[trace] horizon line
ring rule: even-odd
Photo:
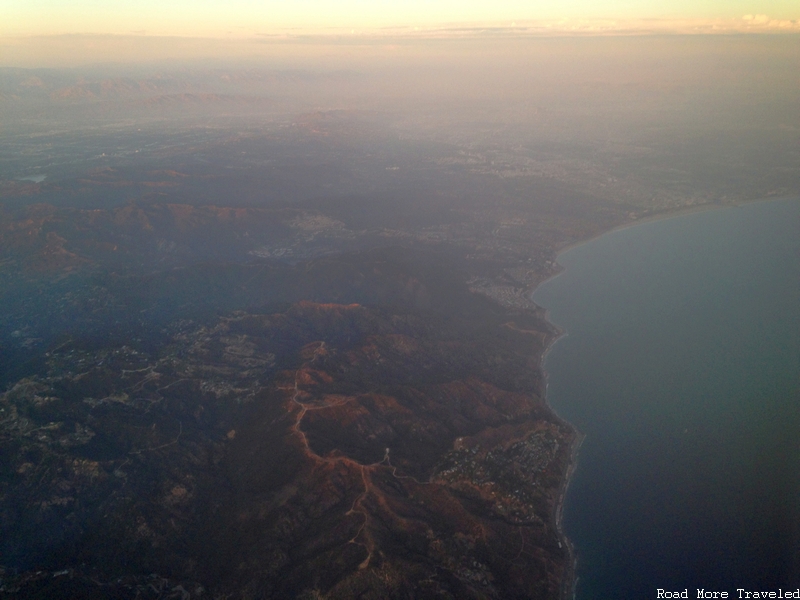
[[[95,31],[51,32],[0,32],[5,41],[40,38],[139,38],[207,39],[248,42],[266,39],[351,38],[374,38],[397,37],[413,39],[504,37],[526,37],[606,35],[658,35],[783,34],[800,33],[800,19],[772,19],[766,15],[745,15],[740,18],[698,19],[640,18],[632,19],[615,19],[611,18],[524,20],[445,22],[429,25],[387,25],[368,27],[330,26],[288,26],[242,32],[186,32],[147,30],[100,32]]]

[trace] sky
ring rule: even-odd
[[[266,58],[286,66],[299,66],[305,61],[316,64],[330,54],[351,61],[357,59],[355,46],[363,46],[358,52],[374,57],[376,44],[388,47],[400,38],[411,40],[557,35],[602,35],[668,33],[695,34],[742,33],[800,33],[800,0],[27,0],[0,0],[0,67],[55,67],[144,61]],[[365,43],[374,48],[367,53]]]
[[[605,28],[626,27],[626,23],[656,20],[673,23],[679,21],[714,24],[721,28],[782,29],[800,29],[800,0],[604,0],[399,0],[4,0],[0,0],[0,36],[28,36],[73,34],[186,36],[201,37],[250,37],[290,29],[321,31],[336,29],[359,31],[383,28],[428,28],[445,24],[468,23],[500,24],[508,26],[535,22],[566,30],[602,20]]]

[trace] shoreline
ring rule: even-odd
[[[549,319],[549,311],[545,308],[545,319],[553,334],[540,358],[539,369],[543,375],[544,383],[544,390],[543,399],[551,413],[562,423],[568,426],[575,433],[570,445],[570,457],[562,477],[556,502],[552,525],[556,531],[560,546],[565,547],[567,552],[567,564],[561,585],[560,600],[574,600],[577,581],[577,557],[575,549],[571,541],[564,531],[562,521],[565,498],[577,466],[579,450],[585,438],[585,434],[578,430],[576,426],[559,415],[549,402],[547,393],[549,388],[548,373],[544,367],[544,363],[548,354],[557,341],[568,335],[567,331],[560,328]]]
[[[755,203],[797,198],[793,193],[782,195],[770,196],[747,200],[703,204],[690,206],[653,214],[637,219],[625,222],[603,231],[585,239],[572,241],[555,248],[556,258],[563,253],[594,240],[602,236],[642,224],[650,223],[666,219],[674,218],[720,209],[740,207]],[[536,285],[530,292],[531,296],[541,284],[558,275],[561,271]]]
[[[569,538],[564,532],[562,526],[563,507],[568,489],[577,466],[578,453],[586,436],[571,425],[576,434],[576,438],[571,445],[570,458],[565,476],[560,489],[555,518],[555,526],[561,542],[567,549],[568,559],[568,569],[563,580],[561,598],[565,600],[574,600],[576,591],[577,579],[577,557],[574,546]]]
[[[560,600],[575,600],[577,581],[577,567],[578,559],[574,545],[565,533],[562,525],[564,504],[570,483],[577,466],[579,451],[586,436],[573,424],[559,415],[548,399],[549,376],[544,364],[550,352],[557,342],[568,335],[568,331],[562,328],[550,319],[550,309],[534,302],[533,296],[540,286],[560,275],[565,271],[565,267],[558,262],[558,257],[565,252],[611,233],[650,222],[702,212],[719,208],[739,206],[740,204],[706,205],[678,210],[670,213],[654,215],[638,220],[623,223],[585,239],[568,243],[555,249],[557,271],[525,292],[527,296],[536,308],[543,309],[545,322],[553,331],[539,360],[539,369],[543,376],[544,386],[543,399],[548,408],[558,420],[570,427],[575,434],[570,450],[570,458],[562,478],[552,522],[560,542],[567,550],[568,562],[561,585]]]
[[[559,415],[548,400],[548,373],[544,366],[547,357],[554,346],[559,340],[568,335],[568,331],[560,327],[550,319],[550,310],[536,303],[533,298],[536,291],[543,284],[562,274],[565,269],[557,260],[560,255],[576,247],[581,246],[605,235],[642,224],[704,212],[717,209],[734,208],[758,202],[771,201],[797,197],[791,194],[783,196],[767,197],[744,201],[719,204],[706,204],[653,215],[637,220],[626,222],[585,239],[568,243],[555,249],[557,271],[525,292],[527,296],[534,306],[544,311],[544,318],[547,324],[552,330],[552,336],[548,341],[540,358],[538,367],[543,376],[544,388],[543,399],[549,410],[562,422],[568,425],[575,433],[575,438],[571,444],[570,457],[560,488],[553,519],[560,543],[566,547],[569,563],[562,582],[561,600],[574,600],[577,581],[577,558],[574,546],[564,532],[562,527],[563,509],[567,491],[577,466],[579,450],[586,436],[570,422]]]
[[[561,600],[574,600],[576,583],[577,558],[574,546],[563,530],[562,524],[563,510],[566,495],[573,475],[577,466],[578,454],[585,437],[572,423],[560,416],[547,399],[549,386],[547,370],[543,366],[550,351],[557,341],[568,335],[567,331],[561,328],[549,319],[549,310],[545,309],[545,321],[551,332],[544,350],[539,359],[538,369],[543,374],[543,384],[542,397],[548,409],[556,418],[559,422],[567,426],[575,434],[570,444],[570,456],[565,470],[562,474],[557,498],[551,524],[556,531],[560,546],[566,548],[567,556],[567,563],[561,584],[559,596]],[[558,273],[547,279],[551,279],[563,271],[562,267]],[[528,295],[532,302],[533,291]]]

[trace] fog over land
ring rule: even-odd
[[[6,150],[33,133],[56,154],[71,143],[52,136],[90,136],[98,143],[129,145],[142,161],[156,150],[159,132],[180,130],[211,135],[265,136],[316,113],[371,128],[371,133],[410,142],[444,144],[437,159],[456,161],[459,152],[494,153],[494,165],[471,166],[469,170],[556,180],[604,195],[610,200],[645,201],[648,194],[675,194],[674,202],[686,202],[692,194],[724,195],[729,191],[750,199],[796,185],[791,180],[800,111],[797,36],[641,36],[570,38],[493,37],[486,34],[458,39],[397,39],[264,41],[259,56],[237,60],[220,58],[134,64],[103,64],[65,69],[4,69],[2,73],[3,123]],[[18,160],[3,163],[3,177],[14,180],[28,170],[51,167]],[[121,157],[107,153],[95,165],[109,166]],[[153,136],[149,146],[135,147],[145,135]],[[348,135],[348,126],[339,126],[340,134]],[[177,150],[180,140],[169,142]]]
[[[558,272],[557,250],[618,226],[682,211],[800,194],[800,38],[795,34],[544,36],[512,29],[467,28],[421,34],[271,36],[249,41],[78,35],[5,42],[0,78],[0,387],[0,562],[2,585],[19,593],[155,598],[172,591],[194,597],[348,598],[355,597],[555,598],[570,594],[574,557],[559,528],[557,513],[578,435],[545,405],[541,355],[557,333],[529,298],[535,286]]]

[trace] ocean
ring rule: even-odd
[[[565,333],[551,348],[545,360],[549,405],[586,435],[564,505],[563,526],[578,556],[576,596],[579,600],[656,598],[656,590],[712,590],[725,591],[738,598],[736,589],[774,591],[800,586],[800,198],[785,198],[682,215],[616,230],[563,253],[557,258],[565,271],[537,288],[533,299]]]

